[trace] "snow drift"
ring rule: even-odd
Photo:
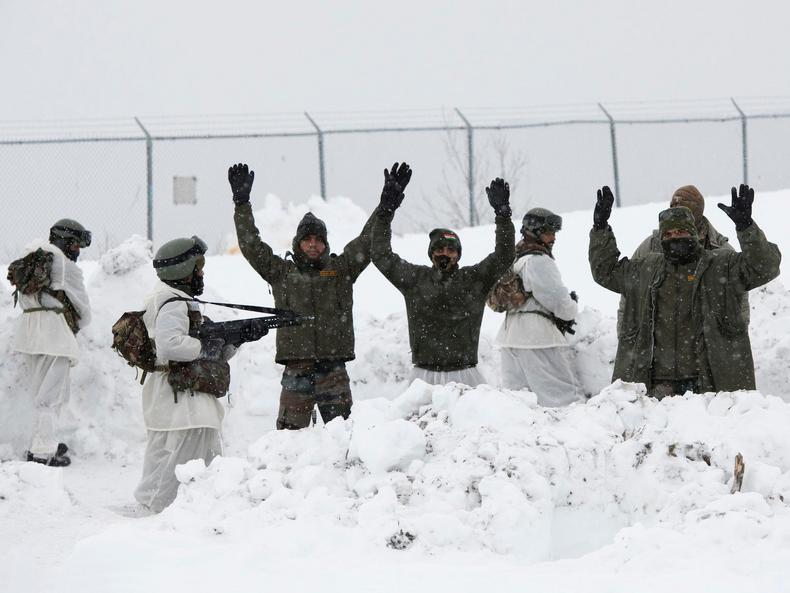
[[[790,563],[790,522],[785,501],[790,492],[790,415],[788,294],[780,279],[750,294],[751,332],[759,392],[690,395],[657,402],[644,397],[642,386],[609,382],[616,343],[613,318],[618,297],[594,285],[585,262],[591,212],[566,213],[555,252],[566,283],[580,294],[583,308],[572,344],[582,384],[593,397],[586,403],[555,411],[537,406],[534,394],[497,389],[498,357],[491,343],[502,317],[486,311],[481,333],[480,367],[491,386],[405,384],[410,366],[403,299],[371,265],[354,289],[357,359],[348,365],[356,404],[351,418],[293,433],[273,431],[281,368],[274,364],[273,337],[243,347],[232,363],[233,380],[224,429],[226,452],[208,467],[196,460],[178,468],[182,486],[175,504],[159,516],[128,520],[104,508],[129,502],[141,461],[145,438],[135,373],[110,348],[110,326],[123,311],[138,309],[154,280],[149,242],[135,236],[97,261],[82,262],[96,319],[78,338],[84,355],[72,375],[72,400],[64,418],[65,436],[74,453],[74,465],[65,471],[20,463],[30,411],[24,388],[22,359],[9,351],[16,316],[7,284],[0,288],[0,505],[5,542],[22,542],[0,561],[0,572],[15,589],[140,591],[159,589],[188,577],[191,590],[245,590],[265,584],[299,590],[479,590],[485,587],[543,590],[784,590]],[[360,230],[368,215],[344,198],[286,207],[270,195],[256,215],[263,234],[282,255],[289,248],[294,227],[308,207],[327,220],[330,243],[336,252]],[[272,304],[269,288],[237,254],[208,257],[205,299]],[[628,253],[651,229],[660,204],[616,210],[612,223],[623,251]],[[790,192],[758,195],[754,215],[769,237],[785,251],[783,228]],[[493,249],[493,226],[461,230],[465,263],[477,261]],[[426,262],[427,236],[395,237],[394,249],[411,262]],[[746,471],[741,493],[730,494],[735,454],[744,455]],[[734,238],[732,225],[711,213],[715,226]],[[47,539],[57,540],[63,554],[53,561]],[[211,310],[216,319],[236,314]]]

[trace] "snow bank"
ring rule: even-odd
[[[522,569],[533,590],[547,590],[547,584],[590,569],[611,586],[621,571],[642,579],[658,570],[664,585],[690,591],[688,579],[695,558],[714,558],[718,576],[709,567],[700,569],[719,586],[739,582],[725,562],[760,557],[763,591],[780,591],[785,581],[771,576],[784,573],[790,549],[790,513],[784,501],[790,494],[790,407],[777,398],[750,392],[668,398],[660,402],[645,397],[641,385],[617,383],[586,403],[559,410],[538,407],[532,394],[483,387],[432,386],[417,382],[395,400],[374,399],[358,403],[354,419],[296,432],[269,432],[251,445],[245,458],[217,458],[207,467],[199,460],[180,467],[178,475],[183,484],[176,502],[160,516],[114,528],[81,542],[64,571],[65,582],[76,588],[86,583],[83,571],[92,566],[91,579],[102,579],[105,565],[115,576],[137,572],[139,563],[188,541],[200,542],[200,549],[180,554],[195,578],[212,580],[213,567],[199,567],[196,558],[212,545],[249,561],[252,549],[259,555],[256,566],[245,566],[246,579],[264,578],[279,563],[350,557],[360,573],[349,582],[372,577],[366,566],[397,563],[396,550],[411,562],[434,557],[438,563],[483,565],[504,560]],[[735,454],[742,453],[747,464],[742,493],[730,494]],[[170,569],[155,562],[157,569],[143,580],[162,578]],[[400,590],[399,585],[382,583],[380,590]],[[150,550],[140,555],[140,541],[149,542]]]
[[[274,336],[243,347],[231,363],[233,381],[223,433],[226,455],[207,466],[196,460],[177,470],[183,485],[175,504],[159,517],[118,521],[104,530],[105,515],[84,503],[80,515],[73,515],[69,500],[94,487],[88,479],[118,479],[107,471],[92,477],[95,467],[127,468],[121,481],[132,483],[140,467],[145,439],[140,407],[140,387],[132,369],[110,349],[110,327],[123,311],[139,309],[154,280],[149,242],[135,236],[97,261],[81,262],[94,310],[94,323],[77,336],[84,356],[72,372],[72,399],[63,416],[64,436],[74,454],[68,473],[79,488],[63,488],[62,471],[14,462],[26,447],[31,404],[25,392],[24,359],[10,349],[16,317],[8,285],[0,285],[0,505],[6,541],[44,540],[67,521],[95,521],[88,531],[72,524],[64,543],[69,558],[53,581],[58,591],[93,591],[92,582],[116,591],[156,590],[189,574],[195,590],[248,590],[254,582],[300,590],[475,590],[490,586],[493,573],[499,588],[546,590],[784,590],[790,562],[790,523],[784,501],[790,487],[789,401],[790,323],[788,293],[779,279],[750,294],[752,340],[759,393],[713,394],[652,401],[636,385],[609,384],[616,343],[614,316],[618,297],[593,284],[585,258],[591,212],[567,213],[555,252],[567,284],[581,295],[583,309],[571,342],[581,381],[592,400],[563,410],[541,409],[532,393],[497,389],[498,354],[492,343],[502,317],[487,310],[481,332],[479,367],[492,385],[475,388],[405,383],[411,367],[403,299],[371,265],[355,286],[356,360],[348,365],[355,401],[352,419],[293,433],[273,432],[282,368],[274,364]],[[264,235],[283,256],[299,219],[308,208],[326,220],[334,252],[357,235],[368,215],[345,199],[287,207],[270,195],[255,216]],[[271,291],[241,256],[229,254],[207,258],[205,300],[272,304]],[[650,230],[661,204],[620,209],[612,220],[623,251],[629,253]],[[754,214],[769,237],[787,251],[784,229],[790,192],[759,195]],[[466,264],[479,260],[493,249],[493,226],[460,230]],[[394,237],[394,249],[411,262],[426,263],[427,236]],[[729,495],[735,453],[747,460],[742,493]],[[715,225],[732,236],[732,226],[708,208]],[[237,315],[212,309],[215,319]]]

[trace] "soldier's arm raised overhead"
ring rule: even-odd
[[[248,169],[246,164],[239,163],[230,167],[228,171],[228,178],[232,191],[235,208],[234,213],[234,219],[239,247],[243,255],[260,276],[268,282],[275,282],[285,273],[286,263],[284,259],[274,254],[270,246],[261,240],[259,231],[255,223],[250,202],[250,194],[254,179],[254,171]]]
[[[415,283],[417,279],[417,272],[420,267],[405,261],[392,251],[391,242],[391,223],[396,209],[400,206],[404,196],[404,189],[410,180],[412,172],[408,164],[395,162],[391,170],[384,169],[385,181],[379,205],[376,211],[374,218],[371,246],[371,253],[374,264],[389,281],[399,289],[405,288]]]
[[[594,212],[594,224],[590,232],[589,261],[592,275],[597,284],[618,293],[622,293],[624,289],[626,276],[629,265],[632,263],[627,257],[621,258],[612,229],[608,222],[614,201],[614,197],[609,187],[605,186],[597,191],[597,199]]]
[[[496,177],[486,189],[489,202],[495,213],[495,250],[480,262],[476,267],[484,282],[487,292],[493,285],[507,270],[513,263],[515,256],[515,229],[511,219],[512,212],[509,203],[510,192],[509,184],[502,179]]]
[[[752,207],[754,199],[754,190],[742,183],[737,191],[735,187],[731,188],[731,206],[720,203],[717,205],[734,221],[742,252],[728,255],[736,264],[731,267],[730,280],[739,282],[744,290],[750,290],[765,284],[779,275],[781,258],[781,254],[777,245],[768,241],[763,232],[752,219]]]
[[[359,236],[346,245],[341,257],[347,258],[350,272],[355,280],[371,261],[371,255],[373,235],[373,229],[376,219],[383,207],[391,218],[395,210],[400,204],[404,196],[403,192],[411,177],[411,171],[408,164],[404,163],[399,166],[396,162],[392,169],[392,173],[385,169],[385,185],[382,193],[381,204],[373,212],[364,226]]]

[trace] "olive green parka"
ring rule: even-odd
[[[297,360],[330,361],[347,361],[355,359],[353,317],[353,284],[370,262],[370,239],[373,217],[368,220],[359,236],[347,244],[340,255],[331,254],[321,269],[277,256],[268,244],[261,240],[259,231],[255,224],[251,206],[247,203],[235,206],[234,218],[240,250],[255,271],[271,285],[276,307],[292,310],[302,315],[314,315],[316,319],[305,321],[298,326],[277,329],[275,361],[281,364]]]
[[[412,361],[415,366],[434,371],[453,371],[473,367],[478,363],[479,334],[487,295],[495,283],[511,266],[515,256],[515,228],[509,217],[496,217],[496,240],[494,252],[475,265],[455,268],[447,273],[434,267],[414,264],[401,259],[391,248],[391,214],[383,213],[376,217],[373,233],[372,254],[374,264],[382,273],[404,296],[407,314]]]
[[[734,247],[729,243],[729,238],[717,231],[706,217],[703,217],[701,226],[704,238],[701,242],[703,249],[708,250],[713,250],[722,249],[735,252]],[[654,229],[651,234],[643,240],[631,256],[631,260],[642,258],[651,252],[662,254],[663,252],[660,235],[658,229]],[[748,327],[750,320],[750,311],[748,297],[748,292],[744,292],[741,301],[741,312]],[[622,319],[624,307],[624,298],[621,296],[618,312],[618,336],[622,334]]]
[[[697,353],[698,391],[732,391],[742,389],[755,389],[754,369],[747,324],[741,309],[741,299],[747,291],[760,286],[778,276],[781,255],[777,246],[769,242],[756,224],[752,223],[747,229],[736,233],[743,252],[722,249],[701,251],[693,279],[692,298],[692,326],[687,330],[701,336]],[[640,259],[619,258],[620,254],[611,228],[590,231],[589,260],[593,277],[598,284],[624,296],[624,308],[613,375],[613,379],[644,383],[650,388],[655,324],[657,316],[655,308],[656,292],[666,275],[664,254],[650,252]]]

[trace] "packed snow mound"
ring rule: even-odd
[[[64,487],[62,470],[56,470],[39,464],[19,462],[14,462],[0,464],[0,515],[10,520],[14,516],[28,516],[32,510],[46,508],[50,512],[64,512],[73,505]]]
[[[263,206],[254,211],[255,222],[262,236],[273,249],[275,253],[284,253],[292,249],[292,241],[299,222],[307,212],[311,212],[326,224],[330,249],[339,254],[347,242],[358,236],[370,214],[346,197],[334,197],[326,199],[314,195],[304,203],[290,203],[284,204],[280,197],[268,193],[263,200]],[[238,247],[235,232],[226,239],[226,244],[235,246],[231,251]]]
[[[146,265],[150,265],[153,257],[152,248],[152,242],[138,235],[134,235],[116,247],[107,251],[99,260],[100,267],[104,274],[109,275],[122,275],[139,267]]]
[[[248,544],[265,549],[266,563],[331,556],[390,559],[395,550],[406,550],[410,558],[474,558],[480,563],[482,554],[524,567],[548,560],[566,559],[562,562],[535,566],[536,571],[553,575],[605,570],[611,575],[662,562],[662,577],[678,584],[694,558],[716,558],[718,562],[761,556],[762,571],[780,570],[790,536],[790,511],[784,501],[790,494],[790,407],[777,398],[750,392],[692,395],[655,400],[644,396],[644,386],[617,382],[586,403],[555,410],[537,406],[535,394],[461,385],[431,386],[417,380],[395,400],[373,399],[356,404],[353,420],[336,419],[325,426],[293,432],[272,430],[250,446],[247,457],[217,457],[207,468],[202,461],[192,461],[177,470],[182,485],[176,502],[161,514],[129,526],[112,527],[102,534],[83,541],[66,566],[67,582],[77,584],[79,566],[101,565],[105,555],[112,554],[114,575],[129,573],[157,549],[139,557],[138,542],[146,541],[165,550],[196,537],[223,537],[205,541],[245,565],[250,561]],[[741,493],[731,494],[735,455],[742,453],[746,466]],[[128,553],[133,562],[117,561]],[[769,584],[764,590],[780,590]]]
[[[161,520],[179,529],[209,524],[227,534],[257,527],[264,534],[271,523],[315,521],[362,528],[370,546],[406,547],[406,543],[423,550],[488,550],[536,561],[576,555],[601,545],[622,527],[638,524],[675,531],[682,535],[713,514],[732,512],[745,522],[779,515],[781,529],[790,530],[790,515],[783,502],[790,494],[790,407],[778,399],[751,392],[691,395],[658,401],[644,396],[644,386],[618,382],[585,404],[557,410],[538,407],[534,394],[460,385],[433,386],[417,381],[396,400],[370,400],[357,404],[353,421],[332,421],[325,429],[268,433],[251,446],[247,459],[219,458],[206,469],[201,463],[178,476],[185,483],[171,511],[166,511]],[[576,517],[599,517],[599,540],[564,529]],[[731,493],[735,455],[740,452],[746,461],[742,493],[734,503]]]

